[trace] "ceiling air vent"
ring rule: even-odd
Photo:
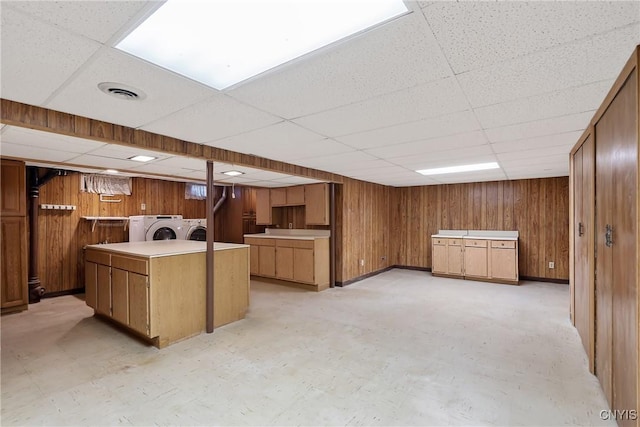
[[[98,88],[103,92],[119,99],[132,101],[133,100],[142,100],[147,96],[140,90],[124,84],[111,82],[104,82],[99,84],[98,83]]]

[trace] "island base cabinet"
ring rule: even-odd
[[[99,313],[104,315],[111,316],[111,269],[109,266],[98,264],[97,267],[97,293],[96,291],[97,298],[95,310]]]
[[[97,264],[93,262],[88,262],[88,260],[85,264],[85,301],[87,305],[95,310],[97,306]]]
[[[148,336],[152,336],[152,331],[150,330],[149,315],[149,289],[148,276],[144,276],[136,273],[128,273],[129,326],[134,330],[140,333]]]
[[[113,268],[112,271],[112,282],[111,286],[112,296],[112,314],[113,319],[125,325],[129,325],[129,304],[128,281],[128,272],[124,270]]]

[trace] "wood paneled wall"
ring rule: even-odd
[[[84,216],[120,216],[166,214],[181,214],[185,218],[206,218],[205,200],[186,200],[184,196],[185,183],[141,178],[132,178],[132,196],[119,195],[114,197],[123,200],[119,203],[101,203],[97,194],[80,192],[80,173],[71,173],[70,175],[56,177],[41,188],[39,204],[65,204],[78,206],[76,211],[39,210],[39,276],[48,293],[68,291],[84,287],[84,270],[83,249],[85,245],[103,242],[116,243],[128,240],[128,233],[120,223],[103,222],[98,224],[92,233],[91,222],[80,218]],[[243,200],[246,194],[250,194],[251,189],[237,187],[235,200],[229,195],[216,217],[214,232],[217,241],[240,242],[243,229]],[[220,197],[222,190],[217,187],[216,200]],[[141,210],[141,203],[146,203],[146,211]]]
[[[392,191],[390,203],[391,264],[431,268],[431,235],[442,229],[507,230],[516,230],[520,232],[519,249],[519,272],[521,276],[551,279],[568,280],[569,274],[569,213],[568,208],[569,186],[568,177],[552,178],[397,188]],[[547,268],[550,261],[555,263],[555,269]]]
[[[390,266],[389,257],[390,240],[396,236],[390,236],[390,213],[389,204],[391,192],[396,191],[391,187],[345,178],[344,183],[336,186],[336,233],[338,237],[336,244],[336,281],[345,282]],[[364,265],[360,264],[364,259]]]

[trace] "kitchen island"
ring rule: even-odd
[[[205,330],[206,312],[206,243],[185,240],[153,241],[90,245],[86,247],[85,260],[85,289],[87,305],[93,308],[97,316],[113,321],[149,341],[159,348],[198,334]],[[214,327],[218,327],[244,318],[249,306],[249,245],[214,243]]]

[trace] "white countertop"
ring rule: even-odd
[[[244,237],[255,238],[279,239],[294,240],[307,240],[324,239],[328,239],[328,236],[318,236],[306,235],[302,236],[290,235],[278,235],[262,233],[257,234],[245,234]]]
[[[438,234],[435,234],[430,237],[439,238],[459,238],[466,239],[489,240],[503,240],[518,241],[519,231],[493,230],[439,230]]]
[[[151,258],[158,257],[178,255],[193,253],[206,252],[206,242],[193,241],[189,240],[160,240],[158,241],[130,242],[88,245],[87,248],[116,252],[129,255],[147,257]],[[250,245],[214,242],[214,251],[244,248],[248,248]]]
[[[447,234],[439,234],[441,233],[433,235],[430,237],[441,238],[458,238],[460,239],[464,237],[464,235],[460,234],[461,235]]]

